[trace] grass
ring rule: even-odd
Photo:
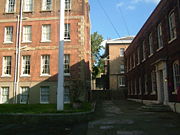
[[[64,110],[62,111],[57,111],[56,108],[56,104],[0,104],[0,111],[1,115],[3,113],[19,113],[34,114],[51,113],[69,113],[82,112],[86,112],[91,110],[92,108],[91,104],[86,102],[84,102],[80,108],[76,109],[73,108],[71,104],[65,104],[64,106]]]

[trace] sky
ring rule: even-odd
[[[97,32],[102,35],[105,40],[108,39],[113,39],[121,37],[133,35],[134,36],[137,34],[145,22],[148,18],[159,2],[161,0],[89,0],[90,6],[91,26],[91,33],[96,32]]]

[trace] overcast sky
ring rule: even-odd
[[[91,25],[92,26],[91,33],[96,32],[96,30],[99,34],[103,35],[104,39],[112,39],[127,36],[132,35],[136,35],[137,33],[150,15],[155,8],[159,2],[161,0],[89,0],[90,5]]]

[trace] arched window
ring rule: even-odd
[[[177,88],[180,87],[180,65],[178,60],[176,60],[173,64],[173,72],[174,86],[175,92],[177,92]]]

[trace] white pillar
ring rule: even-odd
[[[59,29],[60,27],[59,33],[60,31],[59,36],[59,50],[58,65],[58,81],[57,96],[57,110],[63,110],[64,108],[64,16],[65,4],[65,0],[60,0],[60,22]]]

